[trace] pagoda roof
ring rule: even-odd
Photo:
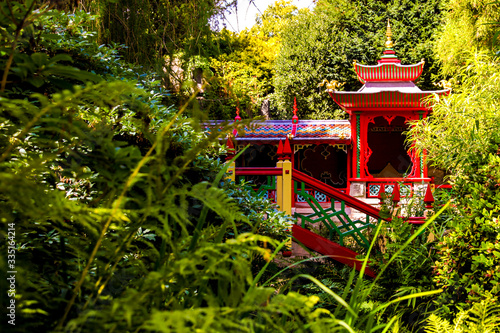
[[[270,143],[285,139],[287,137],[292,138],[292,141],[301,143],[312,142],[320,143],[322,141],[326,143],[345,144],[350,142],[351,129],[349,120],[301,120],[297,123],[293,123],[293,120],[271,120],[269,121],[256,121],[245,127],[243,131],[239,131],[235,136],[235,140],[239,142],[244,141],[248,141],[266,143]]]
[[[363,91],[363,87],[360,91],[354,92],[350,92],[330,91],[329,94],[338,105],[344,110],[348,112],[353,111],[374,110],[372,111],[382,110],[387,111],[410,110],[429,110],[426,100],[429,96],[438,95],[448,95],[450,90],[428,91],[422,91],[416,87],[419,91],[407,92],[398,90],[400,89],[385,90]]]
[[[419,63],[411,65],[401,65],[400,61],[393,50],[392,33],[390,24],[388,20],[386,36],[385,49],[382,56],[377,65],[362,65],[354,61],[354,68],[359,80],[364,84],[360,90],[353,92],[336,91],[332,89],[327,90],[332,98],[341,108],[349,113],[352,111],[382,111],[386,112],[395,111],[406,111],[429,110],[430,108],[427,102],[428,97],[435,95],[448,95],[451,90],[427,91],[423,91],[415,85],[414,81],[420,77],[425,63],[423,59]]]
[[[422,73],[425,62],[422,60],[421,62],[411,65],[402,65],[398,62],[383,62],[373,66],[359,64],[354,61],[354,67],[359,81],[363,83],[372,82],[406,81],[414,81],[419,78]]]
[[[385,44],[385,49],[377,65],[362,65],[354,61],[354,68],[358,78],[358,80],[364,84],[368,82],[412,81],[412,82],[419,78],[422,73],[425,62],[424,62],[423,58],[419,63],[410,65],[402,65],[393,48],[391,25],[388,20],[386,35],[387,37]]]

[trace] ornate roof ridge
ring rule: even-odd
[[[329,124],[336,124],[347,123],[350,121],[343,119],[337,119],[319,120],[315,120],[309,119],[307,120],[301,120],[299,124],[299,125],[304,124],[324,124],[322,123]],[[288,123],[292,124],[293,120],[289,119],[281,120],[283,119],[279,120],[254,120],[249,124],[256,125],[263,125],[276,123],[277,124],[288,124]]]
[[[402,81],[414,81],[419,78],[423,71],[425,61],[422,59],[421,61],[415,64],[407,65],[401,65],[400,63],[392,62],[385,62],[374,65],[368,65],[358,64],[355,60],[353,64],[360,83],[373,82]]]
[[[353,110],[383,110],[387,112],[397,110],[428,110],[430,107],[425,100],[427,96],[438,95],[448,95],[450,90],[427,91],[411,92],[412,93],[402,92],[396,90],[396,91],[361,92],[328,92],[332,98],[341,108],[349,113]]]
[[[415,81],[422,73],[425,62],[423,58],[419,63],[407,65],[402,65],[393,48],[392,33],[390,22],[388,19],[387,23],[386,40],[384,44],[385,48],[381,57],[376,65],[368,65],[358,64],[356,60],[354,60],[354,67],[359,81],[363,83],[373,81],[373,82],[402,81]]]
[[[293,124],[292,120],[273,120],[269,121],[259,121],[251,122],[250,126],[246,126],[233,137],[237,141],[274,142],[288,138],[293,138],[293,142],[317,142],[340,143],[344,144],[350,141],[350,135],[351,129],[349,120],[305,120],[296,125],[295,133],[293,133]],[[214,121],[205,123],[205,129],[209,132],[220,122]]]
[[[422,90],[409,92],[406,91],[392,90],[387,89],[389,90],[369,91],[337,91],[333,92],[334,94],[341,95],[366,95],[370,94],[389,93],[396,93],[409,95],[422,94],[442,94],[450,92],[450,89],[438,90],[426,91]]]
[[[385,66],[389,66],[408,67],[413,67],[417,66],[421,64],[425,64],[425,60],[422,59],[421,61],[415,64],[405,65],[404,65],[400,63],[379,63],[375,65],[366,65],[358,63],[355,60],[355,66],[363,67],[368,68],[380,67]]]

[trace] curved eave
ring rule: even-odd
[[[370,82],[404,81],[414,81],[419,78],[423,71],[425,62],[423,61],[412,65],[403,65],[396,63],[383,63],[371,66],[355,63],[354,66],[359,81],[363,83]]]
[[[430,96],[436,95],[443,96],[448,95],[450,91],[448,90],[441,90],[439,91],[426,91],[411,93],[404,93],[397,91],[383,91],[374,93],[342,92],[335,91],[329,93],[333,100],[344,110],[348,112],[353,111],[387,110],[389,109],[394,111],[405,110],[429,110],[430,108],[425,101]]]
[[[305,137],[299,138],[293,136],[290,140],[292,144],[308,144],[317,145],[321,144],[340,145],[348,145],[352,143],[350,137],[346,138],[334,137],[320,137],[322,138],[314,137],[309,138]],[[237,143],[244,144],[252,144],[261,145],[265,144],[276,145],[279,143],[279,140],[283,140],[286,138],[273,138],[261,137],[255,138],[241,137],[235,137],[234,139]]]

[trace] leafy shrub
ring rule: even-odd
[[[496,190],[485,192],[485,188],[476,184],[469,187],[473,190],[472,197],[466,210],[459,209],[462,219],[454,219],[451,225],[453,229],[438,244],[439,257],[435,264],[435,280],[438,285],[446,289],[447,293],[440,296],[439,303],[444,311],[455,311],[457,306],[464,307],[466,303],[472,303],[480,300],[488,296],[497,298],[500,294],[500,223],[498,218],[500,203],[500,196]],[[480,197],[487,194],[487,200]]]
[[[381,302],[387,299],[395,299],[399,297],[408,296],[436,290],[437,286],[433,280],[433,268],[434,262],[437,258],[434,239],[440,236],[439,226],[442,222],[442,214],[433,217],[433,223],[423,230],[417,232],[419,226],[408,223],[408,217],[423,215],[424,205],[422,195],[417,192],[413,197],[404,199],[396,206],[392,200],[392,195],[383,196],[381,212],[387,216],[391,216],[391,221],[381,221],[382,227],[377,242],[378,251],[374,253],[372,263],[376,271],[384,270],[383,276],[378,282],[378,287],[372,296],[374,301]],[[401,328],[416,329],[429,311],[433,310],[433,298],[411,298],[406,302],[402,302],[388,309],[387,314],[399,314]],[[391,265],[386,264],[393,258]],[[411,238],[411,243],[406,242]]]
[[[237,200],[230,197],[220,185],[224,172],[221,163],[214,163],[210,156],[217,152],[219,140],[233,129],[226,125],[208,135],[198,133],[196,121],[182,117],[187,107],[178,110],[162,106],[154,95],[123,79],[89,83],[80,77],[66,78],[69,85],[73,79],[86,83],[64,91],[49,83],[43,94],[21,89],[12,94],[11,82],[3,81],[7,88],[0,97],[0,236],[7,240],[8,225],[15,229],[16,275],[16,327],[8,326],[9,331],[118,331],[147,331],[184,332],[188,330],[215,331],[299,331],[304,330],[333,331],[347,325],[328,311],[314,307],[320,299],[294,292],[280,293],[259,283],[267,265],[254,277],[254,258],[262,257],[266,263],[272,258],[271,249],[280,250],[279,243],[270,237],[239,232],[253,222],[252,228],[282,237],[281,230],[273,231],[273,221],[284,221],[285,217],[263,202],[257,208],[268,211],[268,221],[262,221],[251,198],[244,204],[247,210],[256,214],[244,215]],[[8,52],[1,55],[4,73],[9,74]],[[14,54],[34,54],[15,43]],[[29,6],[17,3],[28,19],[32,10]],[[9,271],[5,257],[0,255],[0,270]],[[0,304],[5,307],[12,302],[3,292]],[[8,242],[0,242],[0,250],[6,254]],[[235,188],[235,198],[244,198],[239,189]],[[0,283],[2,290],[8,289],[4,278]],[[26,80],[37,75],[28,71]],[[26,25],[37,23],[35,18]]]
[[[443,315],[451,316],[461,308],[466,309],[474,302],[486,297],[498,298],[500,290],[498,288],[500,263],[499,238],[500,227],[499,218],[500,196],[498,192],[500,158],[499,153],[500,137],[497,132],[500,122],[500,115],[498,107],[499,79],[500,68],[498,62],[483,53],[469,56],[467,67],[463,68],[459,79],[461,83],[455,93],[437,103],[433,108],[432,116],[416,124],[410,131],[418,147],[428,151],[428,156],[435,165],[444,169],[450,174],[449,180],[453,187],[452,195],[454,207],[449,211],[447,224],[448,232],[436,246],[439,257],[435,262],[435,274],[434,281],[445,290],[438,298],[437,306]]]
[[[250,232],[268,236],[281,242],[291,236],[291,232],[290,227],[294,222],[293,218],[278,210],[278,206],[262,196],[257,195],[253,190],[248,190],[248,184],[242,181],[241,183],[237,184],[230,182],[225,182],[223,187],[225,188],[229,196],[237,200],[238,205],[246,217],[248,217],[249,223],[246,227],[244,226],[240,227],[241,232]]]

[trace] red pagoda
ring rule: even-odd
[[[330,84],[328,91],[333,100],[345,111],[349,114],[349,120],[300,120],[296,115],[296,108],[294,104],[294,117],[290,120],[275,120],[256,123],[234,137],[236,148],[250,143],[251,147],[237,163],[237,167],[275,167],[278,160],[277,152],[279,141],[288,138],[293,152],[291,160],[294,169],[357,198],[370,202],[370,198],[377,198],[382,188],[390,193],[397,182],[404,184],[401,189],[403,195],[416,191],[422,191],[430,181],[424,155],[412,149],[412,145],[407,143],[405,134],[409,121],[426,118],[432,109],[427,101],[430,96],[448,94],[450,90],[422,91],[414,83],[421,76],[424,66],[424,61],[411,65],[402,65],[393,48],[391,28],[388,23],[384,53],[376,65],[364,65],[354,62],[354,68],[359,80],[363,85],[358,91],[335,91],[335,85]],[[258,184],[266,181],[262,177],[254,176],[254,182]],[[302,197],[295,195],[293,203],[301,202]],[[318,191],[317,200],[321,202],[324,198]]]
[[[430,181],[424,155],[419,154],[408,145],[404,133],[408,128],[408,121],[426,118],[431,110],[428,101],[429,96],[449,94],[449,90],[431,91],[422,91],[414,83],[421,75],[425,64],[424,60],[416,64],[403,66],[393,50],[392,33],[388,22],[384,54],[375,66],[362,65],[354,61],[354,66],[358,79],[363,85],[357,92],[351,92],[329,91],[330,95],[337,104],[349,114],[351,126],[352,150],[352,162],[349,166],[351,176],[349,180],[351,187],[351,195],[362,196],[365,189],[367,197],[377,196],[381,185],[397,181],[403,181],[407,183],[406,189],[410,190],[415,183],[425,183]]]
[[[428,210],[432,208],[433,200],[430,184],[433,180],[429,176],[424,154],[416,151],[406,139],[405,134],[411,121],[426,118],[431,111],[430,97],[437,95],[447,95],[449,90],[423,91],[414,84],[423,72],[424,61],[411,65],[402,65],[393,48],[391,28],[388,23],[385,50],[377,65],[362,65],[354,62],[354,68],[358,78],[363,85],[358,91],[336,91],[339,82],[327,82],[327,90],[334,101],[349,114],[349,120],[300,120],[296,114],[297,108],[294,102],[294,115],[291,120],[256,122],[247,127],[241,132],[233,132],[234,138],[227,138],[229,168],[228,177],[234,181],[239,177],[244,177],[255,185],[254,189],[261,195],[276,202],[280,210],[295,216],[296,222],[290,226],[294,240],[283,254],[299,256],[309,255],[299,244],[361,271],[362,266],[357,253],[348,248],[349,244],[357,244],[367,250],[370,245],[365,230],[375,227],[381,220],[391,220],[394,214],[403,218],[409,224],[424,224],[426,211],[413,212],[403,207],[409,201],[401,199],[417,194]],[[382,193],[388,194],[393,205],[391,214],[382,214],[378,207],[384,197]],[[249,146],[235,164],[233,157],[236,151],[244,146]],[[368,268],[365,274],[375,278],[376,272]],[[321,228],[328,231],[328,239],[320,235]],[[344,243],[344,238],[350,238],[349,242]],[[236,121],[242,120],[237,114]]]

